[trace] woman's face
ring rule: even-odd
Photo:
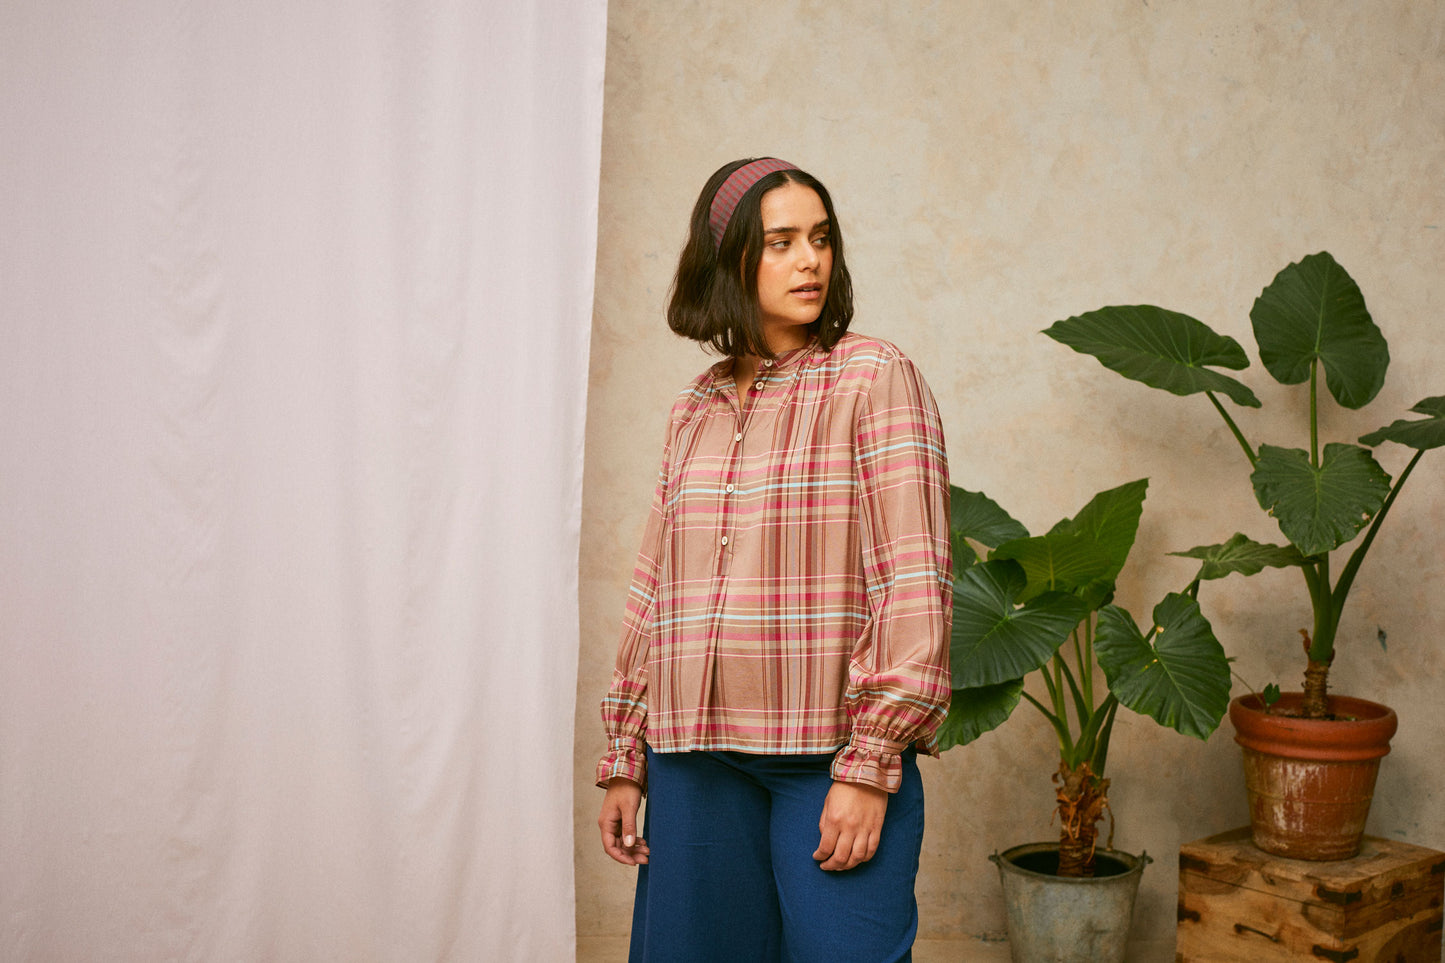
[[[824,205],[816,192],[803,184],[788,182],[767,192],[762,198],[760,211],[764,234],[764,246],[757,274],[757,291],[762,332],[771,351],[780,352],[803,346],[809,339],[807,327],[818,319],[826,299],[832,264],[831,228]]]

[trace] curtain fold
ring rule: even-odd
[[[131,4],[23,1],[0,10],[0,258],[0,959],[11,960],[559,960],[573,957],[571,730],[577,647],[576,573],[605,49],[606,0],[520,4]]]

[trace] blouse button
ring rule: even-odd
[[[732,484],[728,484],[725,489],[727,493],[733,493],[736,487]]]
[[[729,540],[727,536],[723,536],[721,539],[721,545],[726,546]]]
[[[734,439],[736,441],[741,441],[743,437],[742,432],[736,432]]]

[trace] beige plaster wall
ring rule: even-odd
[[[1326,248],[1354,275],[1393,348],[1391,379],[1366,412],[1328,422],[1349,438],[1391,420],[1423,396],[1445,393],[1445,4],[1414,0],[1370,2],[889,2],[838,0],[709,3],[611,0],[581,568],[582,645],[577,722],[578,932],[583,937],[626,936],[632,875],[599,852],[592,764],[602,748],[595,707],[608,678],[625,590],[648,502],[665,414],[675,392],[710,359],[666,331],[662,309],[688,211],[705,176],[731,158],[775,153],[814,171],[834,192],[858,292],[856,329],[894,340],[921,363],[945,415],[954,483],[991,493],[1036,530],[1077,509],[1094,491],[1145,475],[1153,480],[1134,560],[1122,579],[1121,601],[1140,612],[1192,575],[1192,564],[1163,554],[1244,531],[1260,539],[1275,535],[1250,498],[1244,459],[1205,400],[1171,398],[1124,381],[1037,333],[1054,320],[1108,303],[1155,303],[1192,313],[1254,350],[1247,317],[1253,298],[1285,263]],[[1345,620],[1335,688],[1391,703],[1403,728],[1383,769],[1370,832],[1445,849],[1445,561],[1445,452],[1417,470],[1367,564]],[[1049,774],[1057,760],[1041,721],[1025,706],[1005,728],[924,765],[930,810],[919,889],[923,937],[997,940],[1004,925],[991,851],[1053,834]],[[1237,753],[1227,724],[1205,745],[1128,716],[1119,723],[1110,765],[1118,847],[1152,854],[1134,930],[1140,959],[1172,959],[1178,844],[1246,821]],[[1208,585],[1204,607],[1246,680],[1297,683],[1306,604],[1295,572]],[[1266,380],[1258,362],[1244,376],[1266,401],[1265,414],[1245,416],[1254,438],[1297,445],[1299,420],[1278,410],[1289,393]],[[1387,470],[1403,467],[1402,450],[1385,453]]]

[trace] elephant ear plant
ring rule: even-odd
[[[953,703],[939,734],[942,748],[968,743],[1003,723],[1023,699],[1045,716],[1057,735],[1061,761],[1055,779],[1061,832],[1059,876],[1092,876],[1097,825],[1108,809],[1106,767],[1110,737],[1120,704],[1180,732],[1206,740],[1227,710],[1230,684],[1228,662],[1194,597],[1170,593],[1155,609],[1147,631],[1142,631],[1128,612],[1111,603],[1117,580],[1135,540],[1148,480],[1140,480],[1097,494],[1074,518],[1061,520],[1045,535],[1034,537],[986,495],[952,488],[951,525],[955,563],[954,614],[951,644]],[[1037,672],[1041,694],[1025,691],[1025,678]],[[991,549],[986,560],[979,560],[972,543]]]
[[[1328,718],[1327,685],[1343,606],[1363,560],[1399,492],[1426,450],[1445,445],[1445,396],[1428,397],[1410,409],[1421,418],[1399,420],[1359,438],[1357,444],[1334,442],[1321,445],[1319,430],[1320,381],[1339,406],[1357,410],[1374,399],[1384,383],[1389,357],[1387,342],[1367,310],[1360,289],[1330,254],[1321,252],[1283,268],[1255,301],[1249,314],[1263,367],[1281,385],[1307,385],[1308,448],[1250,444],[1221,398],[1243,407],[1260,408],[1262,403],[1245,384],[1214,369],[1242,370],[1250,363],[1239,343],[1184,314],[1149,305],[1106,307],[1057,322],[1043,333],[1126,377],[1180,396],[1203,394],[1225,422],[1249,462],[1254,493],[1261,508],[1276,520],[1288,544],[1262,544],[1238,533],[1225,542],[1176,553],[1203,561],[1195,584],[1235,573],[1251,575],[1267,566],[1300,568],[1313,606],[1313,631],[1302,630],[1307,657],[1302,714],[1309,718]],[[1407,465],[1393,481],[1370,450],[1388,440],[1415,450]],[[1332,578],[1333,553],[1363,532],[1364,536]]]

